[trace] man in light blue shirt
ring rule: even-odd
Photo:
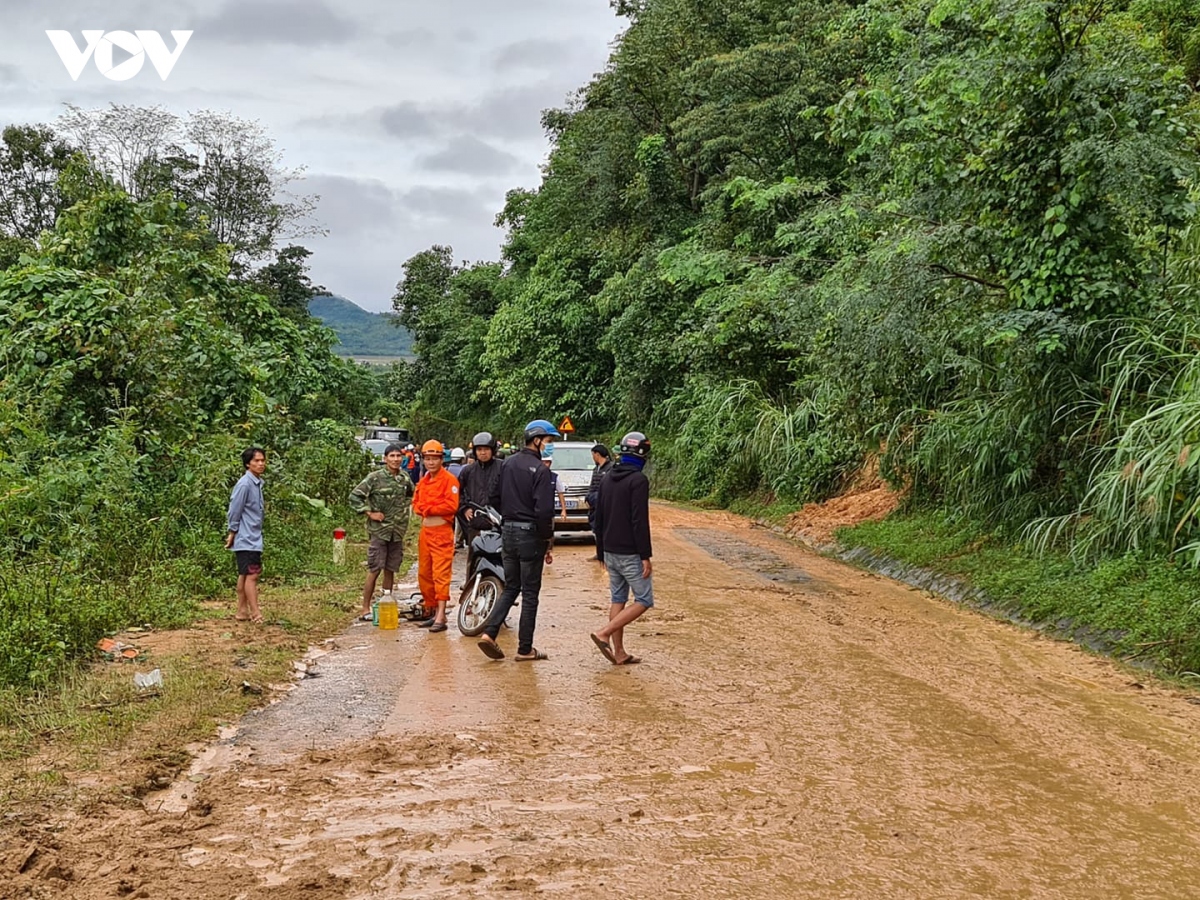
[[[235,485],[231,493],[227,519],[228,533],[224,547],[234,551],[238,571],[236,620],[261,624],[263,620],[258,603],[258,582],[262,569],[264,503],[262,487],[262,476],[265,469],[265,452],[260,447],[251,447],[242,452],[242,459],[246,472]]]

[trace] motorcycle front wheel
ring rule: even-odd
[[[475,586],[460,600],[457,620],[459,630],[463,635],[473,637],[482,633],[486,622],[504,588],[503,582],[493,575],[485,575],[480,578]]]

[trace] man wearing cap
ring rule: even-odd
[[[444,447],[439,441],[429,440],[422,447],[422,457],[427,471],[417,485],[413,500],[413,513],[421,517],[421,529],[418,545],[418,580],[427,617],[420,623],[434,633],[447,630],[445,609],[450,597],[450,586],[454,553],[454,538],[453,519],[459,507],[459,482],[444,467]]]
[[[542,448],[560,435],[549,421],[542,419],[529,422],[524,431],[525,447],[505,460],[490,500],[502,515],[502,555],[505,574],[505,589],[497,600],[479,641],[479,648],[491,659],[503,659],[505,654],[496,642],[500,628],[520,593],[522,598],[516,661],[546,660],[547,655],[535,648],[533,642],[544,563],[552,562],[554,494],[551,471],[541,463]]]
[[[591,479],[587,496],[589,529],[595,536],[595,513],[599,495],[599,488],[601,481],[613,467],[610,450],[607,446],[601,443],[596,443],[592,449],[592,456],[595,466]],[[595,560],[603,561],[598,551]]]
[[[405,459],[404,448],[397,444],[388,444],[384,456],[385,467],[372,470],[351,492],[348,505],[354,512],[365,515],[369,540],[367,559],[368,574],[362,597],[361,619],[368,622],[371,618],[371,603],[379,572],[383,571],[383,589],[390,592],[394,583],[394,574],[399,571],[403,561],[403,543],[409,521],[409,503],[414,488],[403,467]]]

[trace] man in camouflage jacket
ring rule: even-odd
[[[404,449],[392,443],[386,448],[384,457],[385,467],[374,470],[351,491],[349,503],[352,510],[365,515],[369,539],[368,558],[368,574],[362,597],[362,617],[364,621],[371,619],[371,604],[379,572],[383,572],[383,589],[388,592],[393,588],[395,574],[403,563],[403,541],[408,527],[413,484],[402,468]]]

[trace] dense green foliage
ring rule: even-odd
[[[1200,17],[1175,0],[872,0],[864,3],[800,0],[623,0],[613,5],[631,22],[606,67],[568,109],[544,114],[553,149],[539,190],[512,192],[498,220],[509,229],[502,266],[451,267],[449,250],[435,247],[407,263],[396,304],[416,338],[422,409],[447,419],[569,414],[589,433],[640,425],[660,440],[660,481],[678,496],[726,501],[759,490],[793,502],[828,495],[871,454],[916,500],[938,504],[1048,545],[1061,541],[1088,553],[1188,550],[1189,561],[1200,561],[1199,415],[1192,357],[1200,322],[1195,221],[1200,122],[1196,97]]]
[[[232,484],[241,474],[240,451],[252,443],[267,448],[267,574],[282,579],[310,567],[314,541],[327,546],[329,505],[343,502],[347,486],[370,466],[347,423],[370,411],[379,384],[370,373],[333,355],[334,334],[294,308],[309,286],[301,252],[288,247],[261,271],[232,270],[232,252],[169,186],[137,200],[79,154],[60,164],[55,150],[38,159],[37,179],[53,172],[53,187],[30,188],[32,176],[0,167],[0,177],[11,196],[54,197],[50,228],[32,236],[3,221],[11,252],[0,272],[0,685],[46,685],[66,661],[87,651],[104,633],[133,624],[169,625],[185,621],[199,600],[232,590],[233,566],[223,546],[226,506]],[[15,139],[48,141],[50,132],[35,130],[5,134],[11,152]],[[48,222],[26,199],[27,221]]]
[[[406,330],[396,325],[394,315],[372,313],[337,295],[314,296],[307,304],[308,312],[336,334],[338,340],[333,349],[339,355],[356,358],[410,358],[412,354],[412,339]]]

